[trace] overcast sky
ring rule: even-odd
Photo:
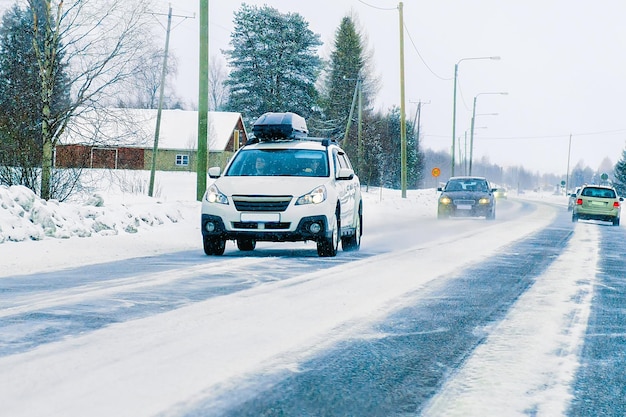
[[[459,63],[456,131],[461,151],[465,149],[465,133],[470,128],[473,100],[477,96],[474,161],[486,156],[490,162],[503,166],[522,165],[532,171],[566,174],[569,139],[572,134],[570,168],[581,162],[596,170],[606,156],[617,163],[626,145],[625,94],[626,14],[626,3],[618,0],[587,2],[580,0],[441,0],[424,2],[407,0],[403,2],[404,17],[406,108],[407,119],[414,119],[418,101],[424,102],[422,114],[423,147],[439,150],[450,150],[452,143],[453,78],[455,64],[465,58],[500,56],[501,60],[464,60]],[[319,53],[328,57],[335,31],[343,17],[351,13],[357,17],[374,58],[374,70],[381,80],[381,89],[376,100],[377,107],[384,109],[400,104],[400,61],[398,0],[247,0],[248,4],[273,7],[283,13],[296,12],[302,15],[324,43]],[[174,16],[170,42],[172,54],[178,58],[178,76],[175,82],[176,91],[187,101],[197,104],[199,0],[156,0],[164,14],[171,2]],[[243,3],[235,0],[209,0],[209,39],[211,59],[223,59],[220,50],[227,48],[233,26],[233,14]],[[154,16],[163,25],[154,29],[165,33],[166,16]],[[487,94],[502,91],[509,95]]]

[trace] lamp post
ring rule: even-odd
[[[468,168],[468,133],[471,129],[469,127],[464,133],[464,151],[462,160],[463,160],[464,175],[469,175]],[[487,129],[487,126],[476,126],[478,127],[474,127],[474,129]],[[459,150],[459,154],[460,156],[460,152]]]
[[[455,65],[454,72],[454,82],[453,105],[453,110],[452,133],[451,166],[451,176],[454,176],[455,166],[455,146],[456,124],[456,101],[458,69],[459,64],[463,61],[470,60],[476,60],[487,59],[494,60],[498,60],[501,58],[498,56],[489,56],[487,57],[479,57],[463,58],[458,61]]]
[[[469,167],[469,175],[472,175],[473,149],[474,129],[475,118],[476,116],[476,104],[478,96],[491,94],[492,95],[508,95],[508,92],[493,92],[489,93],[480,93],[475,96],[473,102],[473,107],[471,123],[470,144]]]

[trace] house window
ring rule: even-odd
[[[189,155],[185,154],[177,154],[176,157],[176,165],[179,166],[188,166],[189,164]]]

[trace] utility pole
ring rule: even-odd
[[[357,161],[360,175],[363,171],[363,152],[362,129],[362,115],[363,111],[362,92],[362,81],[359,77],[358,85],[359,83],[358,96],[358,113],[357,140]]]
[[[426,102],[422,102],[421,100],[416,101],[411,103],[417,103],[417,107],[416,112],[413,123],[413,133],[415,137],[415,148],[416,156],[419,156],[420,136],[421,116],[422,104],[430,104],[430,101]],[[420,160],[416,159],[416,170],[419,165],[419,161]]]
[[[569,182],[570,164],[571,146],[572,134],[570,134],[569,138],[568,153],[567,168],[566,179],[565,192],[566,196],[568,194],[569,186]]]
[[[158,152],[158,146],[162,113],[164,90],[167,71],[167,61],[169,50],[169,44],[171,28],[172,12],[171,3],[168,10],[167,19],[166,37],[164,53],[160,83],[158,104],[155,130],[153,147],[148,195],[152,197],[154,193],[155,174]],[[187,18],[187,16],[176,16],[181,17]]]
[[[403,24],[403,2],[399,2],[399,18],[400,40],[400,102],[401,100],[400,111],[401,159],[401,194],[402,198],[406,198],[407,178],[407,166],[406,135],[405,99],[404,58],[404,47]]]
[[[198,112],[198,133],[197,146],[198,150],[197,165],[197,201],[201,201],[206,189],[207,181],[207,177],[208,119],[208,53],[209,36],[208,31],[209,10],[208,5],[208,0],[200,0],[200,11],[199,68],[199,89]]]
[[[169,47],[169,43],[171,24],[172,12],[172,8],[170,4],[168,11],[168,16],[166,34],[166,38],[162,71],[160,85],[159,97],[155,131],[152,158],[148,196],[153,197],[155,177],[156,165],[158,150],[158,145],[160,130],[164,89],[165,79],[167,72],[167,59]]]

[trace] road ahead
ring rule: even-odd
[[[328,259],[317,258],[314,245],[261,245],[251,254],[242,254],[230,245],[224,257],[206,257],[198,250],[0,280],[0,415],[180,416],[276,416],[511,415],[626,416],[625,346],[624,229],[593,222],[571,223],[566,208],[522,201],[502,201],[496,221],[454,219],[442,222],[431,219],[392,218],[386,224],[366,223],[362,250]]]

